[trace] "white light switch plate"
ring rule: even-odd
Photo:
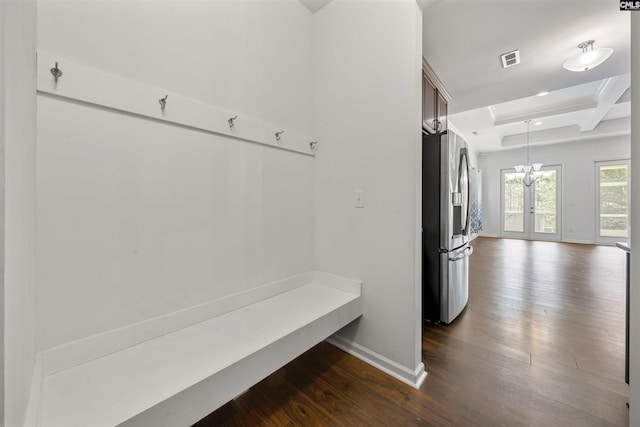
[[[354,193],[354,207],[359,208],[364,208],[364,190],[355,190]]]

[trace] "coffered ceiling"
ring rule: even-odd
[[[620,12],[617,0],[452,0],[426,0],[423,16],[423,54],[453,97],[450,107],[450,123],[480,152],[492,151],[517,147],[526,143],[526,120],[531,119],[530,144],[547,144],[630,134],[630,114],[630,12]],[[615,52],[605,63],[591,70],[578,73],[565,70],[561,64],[570,57],[579,54],[578,43],[595,39],[595,47],[611,47]],[[521,63],[509,68],[501,68],[500,54],[520,50]],[[550,92],[545,96],[535,96],[542,91]]]

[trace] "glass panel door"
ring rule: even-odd
[[[560,240],[561,236],[560,229],[561,220],[560,207],[560,193],[561,166],[548,166],[535,173],[536,180],[529,188],[522,183],[523,173],[518,173],[512,170],[502,170],[502,219],[501,236],[506,237],[524,238],[542,240]]]
[[[525,238],[525,200],[524,187],[522,183],[523,173],[519,173],[511,170],[502,170],[502,203],[501,234],[506,237],[514,237]]]
[[[550,239],[559,239],[558,230],[558,195],[558,170],[554,168],[550,168],[535,172],[536,179],[533,185],[532,198],[533,196],[533,238]]]
[[[600,243],[612,243],[618,241],[628,241],[629,229],[629,160],[611,162],[596,162],[596,186],[597,192],[596,196],[597,202],[596,241]]]

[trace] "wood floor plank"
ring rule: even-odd
[[[429,376],[417,391],[325,342],[320,344],[198,423],[197,427],[220,426],[431,426],[628,426],[628,387],[624,382],[624,361],[625,253],[613,247],[562,243],[478,238],[472,243],[476,250],[470,260],[469,306],[451,325],[436,325],[425,322],[423,330],[423,359]]]
[[[365,385],[369,389],[378,396],[377,400],[385,399],[396,408],[402,407],[406,409],[419,425],[447,426],[466,425],[474,425],[471,420],[458,413],[452,414],[447,409],[446,403],[441,400],[425,399],[416,393],[414,389],[379,371],[372,371],[370,366],[363,362],[352,357],[347,357],[340,364],[336,364],[332,367],[332,371],[337,373],[349,381]],[[390,413],[397,410],[392,407]],[[378,414],[378,409],[373,413]]]

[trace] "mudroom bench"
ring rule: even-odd
[[[310,272],[191,308],[51,349],[39,354],[26,424],[47,427],[128,426],[189,426],[235,397],[276,370],[362,315],[361,282],[319,272]]]

